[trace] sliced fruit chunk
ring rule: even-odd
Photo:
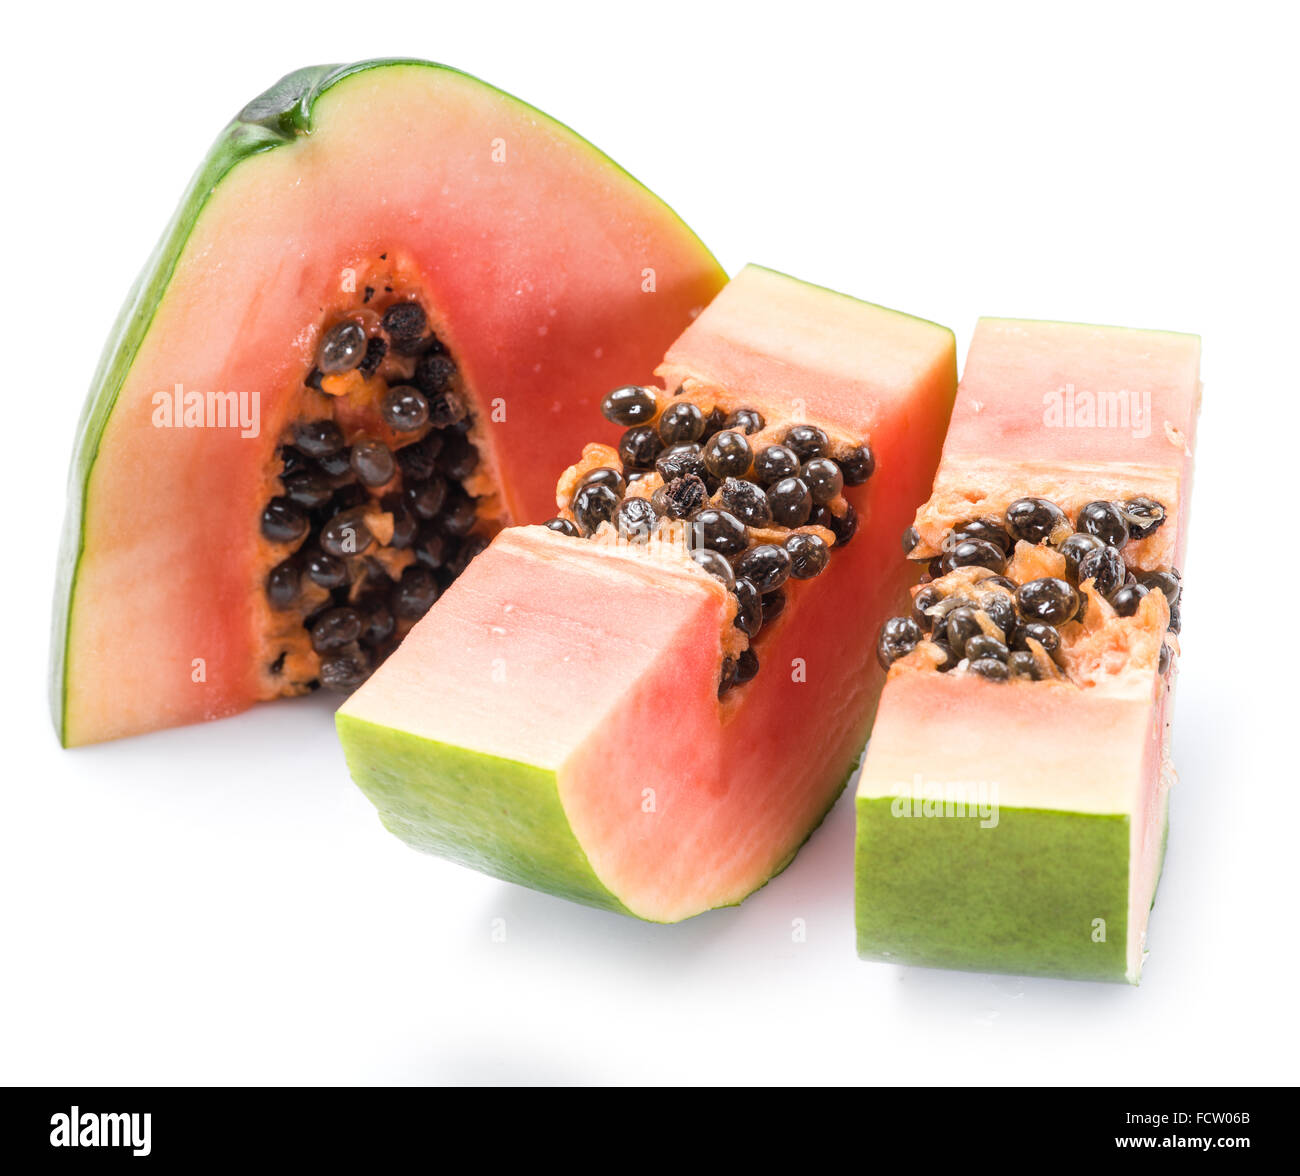
[[[750,266],[739,275],[667,352],[661,388],[621,387],[605,398],[605,414],[627,427],[617,449],[593,443],[559,481],[559,513],[547,527],[503,530],[336,717],[350,769],[389,829],[412,845],[538,889],[657,921],[673,921],[741,900],[786,865],[825,813],[852,771],[870,726],[882,674],[869,653],[874,627],[903,591],[907,571],[885,557],[933,471],[956,386],[953,336],[943,328]],[[766,515],[785,481],[784,496],[816,498],[784,525]]]
[[[300,70],[251,103],[217,140],[122,312],[95,377],[76,443],[55,613],[52,688],[55,723],[65,744],[85,743],[235,713],[253,702],[327,685],[350,690],[503,523],[545,517],[553,487],[547,460],[559,465],[588,434],[590,410],[612,382],[647,377],[664,348],[726,280],[715,261],[669,209],[576,134],[524,104],[460,72],[423,62],[391,60]],[[320,633],[315,622],[333,609],[352,609]]]
[[[1188,499],[1199,398],[1199,339],[1188,335],[1057,323],[981,320],[974,336],[933,492],[904,536],[904,549],[927,568],[907,614],[885,623],[877,647],[889,675],[857,792],[856,904],[859,953],[865,958],[932,966],[1138,983],[1167,828],[1171,694],[1177,659]]]

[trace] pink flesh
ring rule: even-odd
[[[257,699],[260,641],[254,601],[264,589],[256,568],[257,521],[269,491],[265,478],[281,429],[296,414],[298,389],[312,363],[320,321],[357,298],[342,288],[348,269],[375,263],[380,252],[412,268],[481,406],[480,419],[499,408],[490,439],[510,518],[537,521],[553,513],[554,472],[591,436],[614,437],[594,407],[608,388],[647,377],[662,350],[718,288],[724,275],[667,208],[564,128],[462,74],[413,66],[368,71],[342,81],[319,101],[313,134],[242,162],[217,188],[196,226],[109,421],[89,483],[83,554],[76,583],[69,644],[67,742],[82,743],[234,713]],[[228,429],[154,429],[152,396],[180,385],[196,391],[236,390],[261,398],[261,434],[247,441]],[[655,270],[655,292],[642,291],[647,266]],[[506,163],[492,160],[495,139],[505,143]]]

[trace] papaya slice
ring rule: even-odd
[[[595,402],[614,383],[647,377],[664,348],[726,281],[716,262],[671,210],[587,142],[533,108],[461,72],[427,62],[390,59],[294,72],[247,106],[218,138],[130,295],[108,342],[82,417],[72,467],[53,634],[52,705],[60,738],[70,746],[232,714],[255,702],[327,685],[355,686],[499,526],[549,515],[554,469],[589,435]]]
[[[516,883],[648,920],[670,922],[740,901],[787,865],[845,786],[867,736],[883,674],[870,652],[875,626],[905,591],[909,570],[888,556],[934,470],[956,387],[954,337],[941,327],[750,265],[733,280],[670,348],[658,370],[662,387],[619,387],[606,398],[603,411],[626,429],[616,447],[592,443],[560,478],[556,514],[547,526],[504,529],[336,716],[349,768],[388,829],[410,844]]]
[[[1193,449],[1200,398],[1199,339],[1189,334],[985,318],[977,325],[935,484],[902,540],[906,553],[926,569],[913,593],[911,611],[885,622],[877,648],[889,675],[857,792],[856,903],[859,954],[868,959],[961,969],[1137,983],[1146,953],[1146,933],[1167,837],[1169,790],[1176,777],[1169,752]]]

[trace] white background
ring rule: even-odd
[[[3,614],[4,773],[0,799],[0,1081],[14,1083],[574,1081],[1232,1083],[1296,1078],[1295,493],[1280,498],[1296,473],[1296,30],[1281,7],[973,6],[539,5],[385,4],[14,5],[5,17],[3,238],[8,500]],[[1187,583],[1171,844],[1141,989],[953,974],[858,962],[852,934],[852,809],[847,795],[787,874],[742,906],[673,927],[651,927],[509,886],[416,854],[385,833],[346,775],[326,702],[311,700],[76,753],[59,751],[45,709],[46,628],[66,465],[81,399],[116,309],[212,137],[245,101],[295,66],[384,54],[422,55],[457,65],[529,100],[588,135],[675,206],[733,272],[749,259],[952,325],[963,353],[979,313],[1166,327],[1203,334],[1205,395]],[[793,919],[806,920],[807,943],[791,942]],[[489,939],[494,918],[506,919],[506,943]]]

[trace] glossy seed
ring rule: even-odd
[[[620,536],[631,542],[647,542],[658,523],[658,518],[648,499],[637,497],[631,497],[620,503],[614,514],[613,522]]]
[[[760,544],[747,551],[736,563],[736,576],[749,579],[761,593],[766,594],[783,585],[790,575],[790,557],[783,547],[770,544]]]
[[[735,659],[727,657],[723,660],[720,672],[719,684],[717,690],[717,695],[720,699],[735,685],[737,664]]]
[[[1095,590],[1103,597],[1108,597],[1121,588],[1125,581],[1126,571],[1122,556],[1115,546],[1106,545],[1101,548],[1090,552],[1082,558],[1078,566],[1078,579],[1081,584],[1091,579]]]
[[[388,426],[398,432],[408,432],[418,430],[429,421],[429,404],[423,394],[414,386],[398,385],[389,389],[383,398],[380,409],[381,417]]]
[[[791,528],[801,526],[808,522],[812,511],[813,499],[808,487],[802,479],[797,477],[787,477],[777,482],[766,492],[774,524]]]
[[[1077,583],[1079,579],[1079,563],[1089,553],[1100,550],[1106,546],[1104,542],[1095,536],[1081,532],[1076,532],[1067,537],[1057,549],[1066,560],[1068,576]]]
[[[942,591],[932,585],[926,585],[921,587],[913,597],[911,614],[912,618],[923,632],[929,632],[935,623],[934,617],[927,611],[939,605],[943,597]]]
[[[703,436],[705,429],[705,415],[698,406],[689,402],[678,402],[667,407],[658,419],[658,432],[665,445],[696,442]]]
[[[467,536],[477,522],[477,507],[474,500],[459,491],[449,493],[448,500],[441,511],[438,519],[439,525],[447,534],[457,537]]]
[[[812,579],[826,569],[829,560],[830,549],[820,537],[814,534],[796,533],[787,538],[784,545],[791,561],[791,574],[795,579],[804,580]]]
[[[324,688],[340,692],[349,692],[360,686],[369,675],[371,668],[369,662],[364,653],[359,647],[353,646],[348,648],[322,656],[320,660],[320,681]]]
[[[771,623],[784,611],[787,599],[784,591],[776,590],[762,595],[762,621],[764,625]]]
[[[318,470],[302,469],[290,474],[283,475],[281,479],[285,496],[295,503],[309,510],[319,509],[327,504],[333,495],[333,489],[324,475]]]
[[[478,466],[479,456],[477,449],[466,437],[457,432],[446,436],[438,457],[438,468],[446,477],[458,482],[463,481],[471,475]]]
[[[1029,640],[1037,641],[1047,654],[1054,656],[1059,651],[1061,642],[1060,636],[1055,627],[1044,621],[1029,621],[1020,626],[1012,639],[1012,647],[1018,650],[1029,651]]]
[[[1108,599],[1119,617],[1131,617],[1136,613],[1143,597],[1147,595],[1149,590],[1141,584],[1132,584],[1120,588]]]
[[[360,508],[351,508],[337,514],[326,523],[319,535],[320,546],[329,554],[340,557],[362,554],[372,545],[373,539]]]
[[[766,496],[762,489],[750,481],[736,478],[728,478],[722,483],[718,493],[718,499],[724,508],[749,527],[766,527],[772,523],[771,510]]]
[[[845,486],[856,486],[865,483],[875,471],[875,457],[869,445],[865,444],[836,452],[835,459],[840,467]]]
[[[393,593],[393,610],[399,618],[410,620],[420,619],[435,602],[439,594],[438,584],[432,570],[416,565],[411,565],[403,570],[400,580]]]
[[[897,616],[886,620],[878,635],[876,650],[878,660],[883,668],[888,669],[893,663],[912,651],[923,638],[923,634],[919,626],[909,617]]]
[[[626,485],[624,477],[620,471],[612,467],[605,466],[590,470],[580,478],[577,489],[590,485],[605,485],[617,495],[622,495]]]
[[[735,555],[745,550],[747,543],[747,533],[744,523],[727,511],[710,507],[699,511],[691,518],[691,541],[696,546],[711,549],[725,556]]]
[[[943,555],[940,566],[944,574],[958,568],[971,566],[988,568],[995,572],[1001,572],[1006,564],[1006,554],[1001,548],[985,539],[967,538],[961,540]]]
[[[762,430],[765,426],[764,416],[756,410],[743,408],[730,413],[723,419],[722,426],[727,429],[740,432],[746,435],[752,435]]]
[[[460,575],[474,558],[489,546],[491,540],[487,535],[476,533],[467,536],[462,540],[456,552],[446,565],[449,573],[454,577]]]
[[[396,475],[397,467],[393,452],[383,442],[376,440],[360,441],[351,448],[350,465],[363,485],[373,488],[384,485]]]
[[[944,549],[949,550],[965,539],[977,539],[990,543],[1009,556],[1014,547],[1014,541],[1004,528],[999,520],[988,517],[980,517],[964,521],[954,528],[944,540]]]
[[[751,581],[740,577],[735,582],[733,592],[737,599],[737,611],[734,621],[735,626],[751,638],[755,637],[761,628],[763,621],[763,601],[761,595]]]
[[[1004,681],[1008,679],[1009,675],[1007,664],[1003,661],[988,657],[981,657],[970,662],[969,669],[975,675],[994,681]]]
[[[1013,501],[1006,509],[1004,519],[1006,532],[1014,539],[1035,545],[1050,538],[1053,532],[1069,522],[1067,517],[1060,507],[1045,498],[1029,497]]]
[[[335,454],[343,449],[345,442],[342,432],[336,423],[328,419],[297,422],[293,429],[294,442],[297,449],[310,457],[318,459]]]
[[[1028,621],[1041,621],[1054,625],[1060,625],[1071,619],[1079,607],[1079,595],[1067,581],[1053,577],[1045,577],[1030,581],[1020,586],[1016,594],[1016,604],[1023,617]]]
[[[1170,616],[1168,624],[1168,631],[1174,634],[1179,634],[1181,630],[1181,602],[1170,605]]]
[[[273,608],[280,610],[286,610],[293,607],[298,602],[300,582],[300,572],[295,560],[286,560],[273,567],[267,577],[266,588],[267,597]]]
[[[734,430],[724,430],[711,437],[703,449],[703,458],[708,472],[717,478],[742,477],[748,472],[753,461],[752,451],[745,434]]]
[[[663,448],[663,443],[654,427],[649,425],[640,425],[628,429],[619,441],[618,452],[622,464],[628,469],[652,469]]]
[[[448,496],[447,482],[435,474],[429,481],[409,484],[403,491],[404,499],[408,507],[417,518],[426,521],[435,518],[443,508]]]
[[[620,502],[620,496],[607,485],[597,483],[580,488],[574,496],[570,507],[581,532],[585,535],[592,535],[601,524],[611,520]]]
[[[979,622],[976,610],[969,606],[962,606],[952,610],[946,615],[944,635],[950,648],[960,657],[964,657],[966,642],[970,639],[983,633],[983,629]]]
[[[796,454],[800,462],[808,461],[814,458],[823,456],[829,451],[829,438],[823,430],[814,426],[801,424],[792,427],[785,433],[784,444]]]
[[[730,564],[727,559],[715,551],[704,548],[697,548],[690,551],[690,558],[700,565],[704,570],[724,584],[729,589],[733,587],[736,581],[736,577]]]
[[[381,509],[393,516],[393,533],[388,545],[401,550],[410,547],[414,541],[418,530],[418,520],[400,493],[389,493],[381,499]]]
[[[1117,504],[1107,501],[1093,501],[1081,508],[1076,519],[1076,530],[1099,538],[1104,543],[1121,549],[1129,539],[1129,531],[1128,526]]]
[[[803,465],[800,477],[808,487],[814,504],[823,505],[840,495],[844,486],[844,479],[840,467],[832,460],[824,457],[811,459]]]
[[[845,548],[853,538],[858,528],[859,518],[857,511],[851,504],[847,504],[844,513],[840,515],[834,514],[829,507],[822,507],[815,511],[811,519],[812,523],[827,528],[834,535],[836,548]]]
[[[1158,659],[1158,675],[1163,676],[1167,673],[1172,661],[1171,650],[1170,646],[1166,643],[1162,643]]]
[[[1177,603],[1180,595],[1181,583],[1173,572],[1159,570],[1143,574],[1138,581],[1149,590],[1159,589],[1164,595],[1167,603],[1171,606]]]
[[[561,534],[575,538],[580,537],[581,533],[576,523],[567,519],[556,517],[546,521],[544,526],[551,530]]]
[[[628,427],[644,423],[652,419],[657,409],[657,397],[654,389],[638,386],[625,386],[614,390],[605,396],[601,403],[601,411],[607,420],[617,425]]]
[[[1042,670],[1034,653],[1024,650],[1018,650],[1010,653],[1007,663],[1010,677],[1027,679],[1037,681],[1042,679]]]
[[[982,610],[1004,635],[1004,639],[1009,641],[1019,625],[1019,621],[1013,597],[1005,593],[989,590],[979,595],[977,601],[978,607]]]
[[[275,497],[264,508],[261,519],[261,531],[264,537],[272,542],[281,543],[294,542],[306,534],[309,527],[309,520],[303,508],[286,497]]]
[[[973,661],[978,659],[989,658],[1005,662],[1008,658],[1010,652],[1006,644],[987,634],[981,633],[968,638],[965,645],[965,656]]]
[[[746,648],[736,657],[735,685],[739,686],[753,679],[759,668],[759,661],[752,648]]]
[[[323,588],[331,590],[342,586],[348,582],[348,569],[344,560],[322,551],[315,551],[308,555],[305,565],[306,574],[312,582]]]
[[[901,537],[901,542],[904,555],[908,557],[920,541],[919,532],[915,526],[909,526],[903,533]]]
[[[800,460],[793,450],[783,445],[770,445],[759,451],[753,461],[753,473],[758,482],[766,488],[785,478],[796,476],[801,468]]]
[[[372,599],[367,597],[362,603],[362,609],[364,625],[361,639],[369,645],[380,645],[391,637],[395,629],[395,618],[386,600],[376,597]]]
[[[405,301],[392,304],[384,313],[381,320],[381,326],[391,339],[394,350],[401,354],[412,354],[419,350],[428,331],[428,322],[426,312],[418,302]]]
[[[420,533],[414,544],[414,551],[417,561],[429,568],[438,569],[446,565],[453,541],[441,531],[434,528],[427,528]]]
[[[703,479],[707,472],[700,445],[696,443],[684,443],[669,447],[655,459],[654,468],[665,485],[677,478],[693,476]]]
[[[1136,540],[1147,538],[1152,534],[1165,522],[1166,514],[1164,506],[1157,501],[1145,496],[1140,496],[1117,504],[1127,526],[1130,538]]]
[[[312,648],[319,653],[331,652],[347,646],[359,639],[363,628],[361,615],[354,609],[349,607],[330,608],[319,615],[312,624],[310,632]]]
[[[331,328],[322,338],[317,355],[317,365],[323,373],[334,374],[352,370],[360,364],[365,354],[367,341],[364,329],[356,322],[344,321]]]

